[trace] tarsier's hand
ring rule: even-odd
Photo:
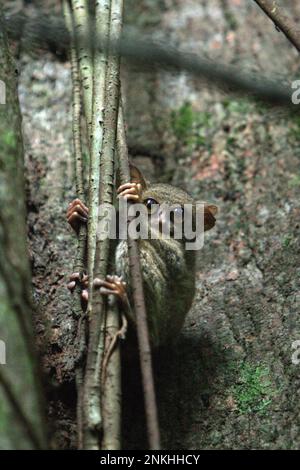
[[[86,224],[88,219],[88,214],[89,212],[88,207],[79,199],[77,198],[69,204],[67,211],[67,220],[75,232],[78,233],[81,224]],[[122,185],[118,188],[117,192],[119,198],[123,197],[128,200],[134,202],[141,202],[142,188],[141,184],[133,182],[134,183],[129,182]]]
[[[70,203],[67,210],[67,221],[77,234],[81,225],[82,224],[86,224],[88,219],[88,208],[83,204],[81,200],[77,198]]]
[[[77,198],[69,204],[67,211],[67,221],[77,234],[81,225],[82,224],[86,224],[88,219],[88,214],[89,212],[88,207],[79,199]],[[142,188],[141,184],[133,182],[133,183],[129,182],[122,185],[118,188],[117,192],[119,198],[122,197],[133,202],[141,202]]]
[[[93,284],[94,288],[99,290],[102,295],[114,295],[122,304],[126,304],[128,302],[126,290],[126,283],[122,279],[122,278],[116,275],[107,275],[106,280],[102,280],[98,278],[94,278]]]
[[[118,194],[118,198],[122,197],[132,202],[142,202],[142,185],[139,183],[132,182],[134,183],[129,182],[122,185],[118,188],[117,192]]]
[[[128,303],[125,284],[120,277],[107,275],[106,280],[95,278],[93,282],[93,288],[99,290],[100,293],[104,295],[114,295],[124,304]],[[85,223],[86,225],[88,218],[88,208],[84,205],[80,199],[76,199],[69,204],[67,212],[67,220],[76,233],[78,233],[81,224]],[[81,290],[81,297],[83,308],[86,309],[89,295],[88,292],[88,275],[75,272],[70,277],[67,286],[70,291],[73,292],[77,284]],[[119,187],[118,191],[119,197],[124,197],[128,200],[139,201],[141,197],[141,185],[134,183],[127,183]]]

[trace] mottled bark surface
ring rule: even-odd
[[[41,413],[40,376],[37,367],[33,333],[33,304],[31,294],[31,281],[26,234],[23,143],[21,129],[21,116],[17,92],[16,67],[9,48],[4,25],[2,9],[0,4],[0,73],[1,93],[0,116],[0,158],[0,449],[28,449],[45,447],[45,430]]]
[[[204,249],[200,252],[195,301],[175,350],[161,352],[156,359],[156,376],[163,443],[165,448],[235,448],[294,449],[299,447],[299,366],[292,364],[292,342],[300,339],[299,316],[299,190],[300,120],[242,99],[226,96],[183,74],[146,73],[124,70],[126,105],[129,141],[142,166],[158,177],[185,187],[196,197],[219,204],[220,213],[216,227],[207,237]],[[75,192],[71,156],[70,65],[56,62],[46,53],[42,58],[23,57],[21,64],[20,96],[24,118],[29,235],[35,295],[41,313],[37,320],[39,346],[43,352],[44,364],[49,380],[49,401],[54,440],[59,447],[75,446],[75,394],[72,357],[75,323],[70,307],[70,296],[65,287],[67,275],[71,272],[76,243],[64,219],[65,208]],[[171,0],[129,2],[127,22],[149,32],[159,31],[158,38],[165,37],[190,50],[232,63],[239,60],[244,67],[291,78],[299,72],[298,56],[283,35],[279,33],[254,3],[235,0]],[[124,437],[127,449],[143,447],[144,425],[140,392],[134,372],[125,369],[123,373],[126,388]],[[300,20],[300,6],[289,0],[286,4],[296,21]],[[161,160],[165,161],[165,173],[161,172]]]

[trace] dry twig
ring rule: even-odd
[[[258,5],[274,23],[277,28],[282,31],[289,41],[294,45],[296,49],[300,52],[300,29],[296,27],[296,24],[286,15],[284,9],[278,5],[276,0],[254,0]]]

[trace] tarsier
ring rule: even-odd
[[[162,238],[161,233],[157,233],[155,238],[138,239],[144,291],[151,343],[155,347],[165,344],[177,337],[194,298],[196,263],[195,251],[186,250],[184,238],[180,239],[171,238],[167,239]],[[145,205],[149,213],[154,210],[159,221],[158,228],[160,232],[165,215],[161,207],[166,204],[178,206],[184,218],[184,204],[195,204],[193,198],[186,192],[176,187],[165,184],[148,184],[139,170],[131,165],[131,182],[121,185],[117,191],[119,198],[124,198],[131,203],[141,203]],[[106,279],[94,279],[93,288],[99,291],[101,295],[116,297],[129,318],[130,323],[134,325],[135,321],[134,313],[132,307],[132,292],[130,278],[128,247],[127,240],[120,240],[116,248],[115,261],[116,275],[107,275]],[[79,199],[75,199],[69,206],[67,212],[67,221],[77,233],[80,225],[88,221],[88,209]],[[215,205],[204,203],[204,231],[210,230],[215,224],[215,216],[218,210]],[[88,280],[86,275],[81,280],[79,273],[73,273],[67,286],[72,292],[77,282],[82,285],[82,297],[85,303],[88,299]]]

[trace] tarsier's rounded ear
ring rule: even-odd
[[[131,182],[137,183],[141,184],[143,190],[147,188],[147,186],[148,186],[146,181],[139,169],[135,166],[130,163],[129,165]]]
[[[204,208],[204,230],[207,231],[213,228],[215,224],[216,220],[215,216],[217,215],[218,211],[218,210],[217,206],[211,204],[205,203]]]

